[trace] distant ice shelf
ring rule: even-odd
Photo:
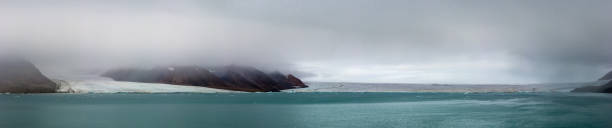
[[[394,84],[372,83],[353,83],[331,82],[316,82],[306,83],[310,86],[308,88],[304,88],[285,90],[285,92],[468,92],[466,93],[475,92],[568,92],[575,88],[585,86],[599,86],[606,81],[596,81],[594,82],[572,83],[554,83],[534,84],[516,85],[494,84],[422,84]]]

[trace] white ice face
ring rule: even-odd
[[[127,82],[123,82],[108,80],[72,80],[68,81],[64,81],[60,82],[60,88],[57,92],[78,93],[116,93],[125,92],[148,93],[172,93],[179,92],[202,93],[230,92],[235,92],[233,91],[194,86],[171,85],[167,84],[145,83]]]

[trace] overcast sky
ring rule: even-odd
[[[378,82],[393,83],[503,83],[578,82],[595,80],[612,69],[612,1],[606,0],[496,0],[338,0],[224,0],[212,1],[196,0],[192,1],[172,0],[167,1],[127,0],[93,1],[49,0],[0,0],[0,47],[4,54],[20,54],[29,58],[47,74],[52,76],[61,71],[95,71],[111,67],[128,66],[181,65],[220,65],[233,64],[252,65],[262,69],[294,73],[308,81]]]

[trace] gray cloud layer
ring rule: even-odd
[[[561,0],[523,1],[492,1],[478,0],[456,1],[451,0],[435,1],[427,0],[419,1],[391,0],[381,1],[359,0],[289,0],[149,1],[126,1],[3,1],[0,5],[0,17],[7,20],[0,22],[0,42],[5,53],[23,53],[43,67],[52,75],[55,70],[100,69],[118,66],[150,66],[164,64],[197,64],[201,65],[244,64],[254,65],[266,69],[276,69],[300,73],[309,80],[316,81],[471,83],[519,83],[587,81],[596,79],[612,68],[612,19],[607,12],[612,12],[612,1],[565,1]]]

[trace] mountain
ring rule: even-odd
[[[281,85],[281,88],[286,89],[290,89],[298,87],[299,88],[304,88],[309,87],[303,83],[300,79],[290,74],[289,75],[285,75],[277,71],[269,74],[268,75],[278,83]]]
[[[612,81],[610,81],[605,84],[600,86],[589,86],[578,88],[575,89],[570,92],[589,92],[606,93],[612,93]]]
[[[145,83],[161,83],[179,85],[184,85],[199,86],[222,89],[251,92],[277,92],[281,90],[303,87],[308,87],[300,80],[292,75],[285,75],[279,72],[276,72],[268,74],[253,67],[241,66],[234,65],[218,68],[216,68],[212,71],[206,68],[195,66],[183,66],[161,67],[157,67],[150,69],[144,69],[126,68],[110,70],[102,75],[102,76],[111,78],[117,81],[144,82]]]
[[[5,93],[52,93],[57,91],[58,85],[42,74],[33,64],[28,61],[22,59],[12,58],[2,58],[0,61],[0,92]]]
[[[298,78],[290,74],[289,76],[288,74],[288,82],[292,85],[300,87],[309,87]]]
[[[598,80],[612,80],[612,71],[608,73]]]
[[[601,78],[598,80],[603,81],[608,81],[607,83],[599,86],[588,86],[577,88],[571,91],[572,92],[589,92],[606,93],[612,93],[612,72],[609,72],[609,73],[605,75]]]
[[[124,68],[111,70],[102,75],[102,76],[111,78],[117,81],[144,82],[142,83],[166,83],[180,85],[208,86],[224,86],[222,81],[217,77],[211,73],[206,69],[194,66],[178,66],[176,67],[156,67],[149,70],[130,68]]]

